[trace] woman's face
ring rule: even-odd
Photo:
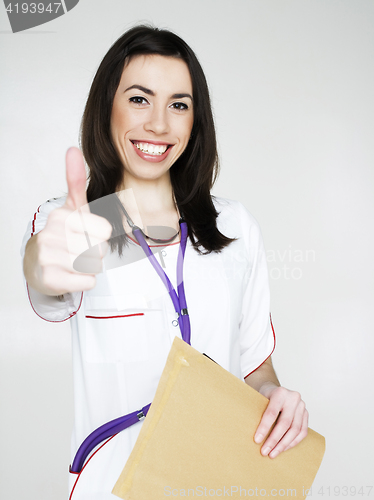
[[[188,144],[193,124],[193,106],[192,83],[188,67],[184,61],[178,58],[155,55],[140,55],[131,59],[124,69],[119,86],[114,97],[111,119],[111,133],[113,142],[125,169],[124,188],[131,178],[147,180],[155,180],[169,175],[169,169],[180,156]]]

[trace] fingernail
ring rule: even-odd
[[[257,444],[261,443],[263,439],[263,435],[261,434],[256,434],[254,439]]]
[[[275,452],[270,453],[269,457],[272,458],[274,458],[279,455],[279,452],[277,451],[273,451]]]
[[[262,452],[263,456],[264,456],[268,455],[271,449],[272,448],[269,447],[265,448]]]

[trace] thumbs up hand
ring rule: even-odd
[[[111,237],[112,225],[104,218],[91,213],[86,199],[86,175],[83,156],[78,148],[70,148],[66,155],[66,173],[68,188],[68,194],[64,205],[60,208],[53,210],[49,215],[45,228],[29,240],[26,249],[24,263],[24,273],[27,281],[30,286],[41,293],[55,296],[70,292],[85,291],[93,288],[96,283],[95,274],[101,272],[102,266],[102,260],[108,248],[107,240]],[[78,266],[73,263],[79,262]]]

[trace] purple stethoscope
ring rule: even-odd
[[[183,266],[188,234],[187,224],[184,219],[182,213],[179,222],[181,234],[181,238],[177,261],[177,293],[166,274],[153,254],[149,246],[145,240],[145,233],[137,226],[132,221],[122,205],[121,205],[133,234],[145,253],[150,262],[158,274],[165,286],[170,296],[177,314],[182,339],[190,345],[190,321],[188,313],[183,280]],[[142,420],[146,415],[151,405],[151,403],[138,410],[113,420],[99,427],[90,434],[83,442],[79,448],[70,467],[70,472],[78,474],[80,473],[88,456],[95,447],[103,441],[114,436],[116,434]],[[169,240],[149,238],[158,243],[167,243],[174,239],[180,231]]]

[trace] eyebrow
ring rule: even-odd
[[[138,84],[134,84],[126,89],[124,92],[126,92],[129,90],[134,89],[138,89],[147,94],[153,96],[155,96],[155,94],[152,90],[142,86]],[[186,97],[191,99],[192,102],[193,100],[193,99],[191,95],[187,93],[176,93],[171,96],[172,99],[177,98],[177,99]]]

